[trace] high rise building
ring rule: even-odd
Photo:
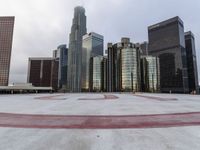
[[[195,39],[193,33],[190,31],[185,33],[185,43],[186,47],[187,61],[188,75],[189,87],[189,91],[190,93],[195,91],[196,92],[198,93],[198,74],[196,53],[195,44]]]
[[[103,74],[104,76],[103,70],[104,72],[103,67],[103,56],[93,56],[95,57],[91,57],[90,64],[90,69],[91,67],[90,72],[90,91],[95,92],[99,92],[103,91]]]
[[[148,27],[149,45],[149,54],[154,56],[158,56],[160,60],[160,66],[161,92],[167,92],[184,93],[188,93],[189,89],[188,88],[188,77],[187,68],[186,51],[185,46],[184,29],[184,25],[182,20],[178,17],[175,17],[168,20],[159,23]]]
[[[71,29],[69,44],[68,57],[68,80],[67,78],[68,86],[68,90],[72,92],[81,92],[81,74],[82,68],[81,70],[82,64],[82,38],[87,32],[86,26],[86,22],[85,9],[82,7],[79,6],[74,9],[74,14],[73,23]]]
[[[27,81],[28,83],[32,83],[33,86],[40,87],[51,87],[55,90],[59,89],[58,88],[58,73],[59,61],[54,58],[29,58],[28,73],[28,77]]]
[[[140,44],[141,52],[142,55],[148,55],[148,42],[144,41],[146,42],[144,42]]]
[[[92,57],[99,56],[103,56],[103,51],[104,45],[103,40],[103,36],[100,35],[96,33],[92,32],[83,36],[82,47],[82,77],[81,81],[82,83],[81,90],[85,92],[90,91],[89,89],[90,75],[90,58]]]
[[[108,90],[108,58],[109,57],[105,56],[104,55],[102,63],[103,73],[103,80],[102,82],[103,86],[103,90],[102,88],[103,92],[107,92]]]
[[[160,90],[160,80],[159,59],[158,57],[148,56],[142,56],[141,59],[141,91],[144,92],[159,92]]]
[[[54,50],[53,53],[53,57],[59,60],[59,64],[58,77],[58,88],[61,89],[66,89],[67,87],[67,70],[68,64],[67,66],[68,60],[67,61],[68,57],[68,50],[66,46],[67,45],[62,45],[58,46],[57,50]]]
[[[9,79],[10,65],[11,58],[12,42],[13,38],[14,22],[15,18],[13,17],[0,17],[0,86],[8,86]]]
[[[125,91],[129,92],[131,91],[135,92],[140,90],[140,48],[135,44],[131,43],[129,38],[122,38],[120,42],[113,45],[111,44],[113,43],[108,43],[108,91],[111,92],[118,92]]]

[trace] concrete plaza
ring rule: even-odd
[[[162,94],[155,94],[139,93],[135,94],[127,93],[122,94],[110,93],[103,93],[101,94],[47,94],[13,95],[0,95],[0,149],[5,150],[42,150],[46,149],[51,150],[62,150],[66,149],[73,150],[128,150],[132,149],[147,150],[169,150],[173,149],[177,150],[186,150],[190,149],[195,150],[200,150],[200,96],[196,95]]]

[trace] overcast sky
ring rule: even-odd
[[[78,5],[84,6],[86,10],[88,32],[93,31],[103,35],[105,40],[105,46],[107,42],[118,42],[124,36],[130,37],[132,42],[142,42],[148,40],[147,26],[151,25],[175,16],[179,16],[184,21],[185,31],[191,30],[195,34],[196,42],[196,47],[198,62],[198,67],[200,72],[200,1],[198,0],[0,0],[0,16],[15,16],[15,22],[14,37],[12,53],[10,77],[10,83],[16,82],[21,83],[25,83],[27,79],[28,57],[52,56],[52,50],[56,49],[57,46],[61,44],[68,44],[70,30],[72,22],[74,7]]]

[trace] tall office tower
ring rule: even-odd
[[[141,91],[144,92],[159,92],[160,90],[160,80],[159,59],[158,57],[150,56],[142,56],[141,59]]]
[[[108,43],[108,91],[111,92],[131,91],[135,92],[140,90],[140,48],[135,45],[136,44],[131,43],[129,38],[122,38],[121,42],[116,44],[112,45],[112,43]]]
[[[85,35],[87,31],[86,26],[86,21],[85,10],[84,8],[79,6],[80,7],[76,7],[74,11],[74,15],[73,22],[71,30],[69,43],[68,58],[68,82],[68,90],[72,92],[81,92],[81,78],[82,56],[82,39],[83,35]]]
[[[90,72],[90,91],[95,92],[99,92],[103,91],[103,74],[104,76],[103,71],[103,56],[93,56],[95,57],[91,57],[90,62],[90,69],[91,67]]]
[[[188,93],[189,89],[188,88],[188,78],[187,67],[186,52],[185,48],[184,31],[184,25],[182,20],[178,17],[175,17],[170,19],[154,25],[148,27],[149,45],[149,54],[154,56],[158,56],[160,60],[160,68],[161,88],[161,92],[167,92],[184,93]]]
[[[144,41],[146,42],[140,43],[141,53],[143,55],[148,55],[148,42]]]
[[[104,44],[103,36],[100,35],[96,33],[92,32],[83,36],[82,47],[82,74],[81,83],[82,81],[81,87],[81,91],[86,92],[90,91],[89,89],[90,69],[90,58],[92,57],[99,56],[103,56],[103,52]]]
[[[190,93],[196,91],[198,94],[198,72],[197,65],[196,54],[195,43],[195,39],[193,33],[190,31],[185,33],[185,43],[186,47],[187,61],[188,75],[189,87],[189,91]]]
[[[102,92],[107,92],[108,90],[108,58],[109,57],[105,56],[104,55],[102,63],[103,73],[103,82],[102,80],[103,86],[102,84],[103,88],[102,90],[104,91]]]
[[[10,67],[11,54],[12,46],[13,34],[14,26],[14,22],[15,18],[13,17],[0,17],[0,86],[8,86],[9,77]]]
[[[54,58],[50,58],[46,57],[48,58],[29,58],[28,72],[28,76],[27,81],[28,83],[32,83],[33,86],[40,87],[51,87],[55,90],[59,89],[58,88],[58,73],[59,61]]]
[[[67,62],[68,56],[68,50],[66,46],[67,45],[62,45],[58,46],[57,50],[54,50],[53,53],[53,57],[59,60],[59,64],[58,77],[58,88],[61,89],[65,90],[67,87],[67,70],[68,64],[67,66],[68,60]]]

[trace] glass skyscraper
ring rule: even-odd
[[[102,63],[103,77],[103,81],[102,82],[103,86],[102,84],[103,90],[102,88],[103,92],[107,92],[108,90],[108,60],[107,56],[104,56],[103,59]]]
[[[66,46],[67,45],[60,45],[59,47],[58,45],[57,51],[56,49],[53,53],[53,57],[58,59],[59,61],[58,79],[58,88],[61,89],[65,90],[67,85],[67,70],[68,64],[67,66],[68,60],[68,50]]]
[[[0,17],[0,86],[8,86],[9,79],[10,65],[11,58],[12,42],[13,38],[14,22],[15,18],[13,17]]]
[[[140,90],[140,48],[135,44],[131,43],[129,38],[122,38],[121,42],[116,44],[112,45],[112,43],[108,43],[108,91],[111,92],[119,92],[123,91],[128,92],[135,92]]]
[[[100,35],[96,33],[92,32],[83,36],[82,51],[82,79],[81,77],[82,86],[81,90],[85,92],[91,91],[90,90],[90,58],[93,57],[99,56],[103,56],[103,44],[104,46],[103,40],[103,36]]]
[[[140,43],[141,53],[143,55],[148,55],[148,42],[144,41],[146,42]]]
[[[82,64],[82,38],[87,32],[86,26],[86,22],[85,9],[82,7],[79,6],[74,9],[74,14],[73,23],[71,29],[69,44],[68,57],[68,74],[67,78],[68,86],[68,90],[71,92],[81,92],[81,74],[82,68],[81,70]]]
[[[103,70],[104,72],[103,67],[103,56],[93,56],[95,57],[91,57],[90,62],[91,60],[90,65],[90,91],[93,92],[99,92],[103,91],[103,74],[104,76]]]
[[[185,45],[184,30],[184,25],[182,20],[178,17],[175,17],[170,19],[154,25],[148,27],[149,45],[149,54],[154,56],[158,56],[160,60],[160,66],[161,92],[189,93],[188,82],[187,64],[186,53]]]
[[[142,56],[141,59],[141,91],[144,92],[159,92],[160,90],[160,72],[159,67],[160,69],[159,63],[159,59],[158,57],[148,56]]]
[[[134,90],[137,91],[139,86],[138,79],[137,63],[138,63],[137,57],[138,57],[137,53],[137,49],[133,48],[123,48],[121,51],[121,73],[122,79],[121,77],[122,82],[121,89],[123,91],[130,91]]]
[[[195,43],[195,39],[193,33],[190,31],[185,33],[185,42],[186,48],[187,60],[188,76],[189,86],[189,90],[190,94],[192,92],[197,92],[198,94],[198,76],[197,61],[196,54]]]

